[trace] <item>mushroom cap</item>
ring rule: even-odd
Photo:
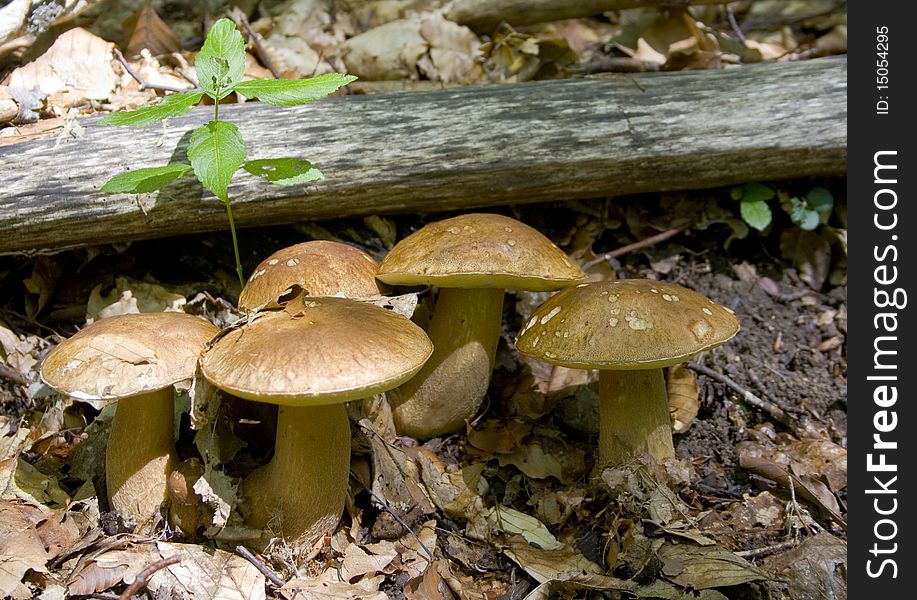
[[[654,369],[681,363],[698,353],[726,342],[739,332],[739,323],[734,314],[701,294],[676,284],[646,280],[630,279],[582,285],[559,292],[537,308],[517,336],[516,345],[519,351],[531,357],[566,367],[618,370]]]
[[[338,403],[362,398],[396,387],[414,375],[432,354],[433,346],[423,330],[401,315],[373,305],[342,298],[301,297],[291,301],[281,310],[265,312],[245,325],[231,330],[211,346],[202,356],[201,365],[204,376],[222,390],[248,400],[292,406],[305,406]]]
[[[274,300],[293,285],[299,285],[311,296],[371,297],[382,294],[385,290],[376,278],[378,264],[370,255],[355,247],[337,242],[322,240],[316,240],[298,244],[279,250],[268,257],[257,266],[240,294],[238,306],[245,310],[252,310]]]
[[[87,400],[114,400],[161,389],[190,378],[194,375],[197,360],[203,347],[219,332],[218,328],[204,319],[183,313],[163,312],[119,315],[96,321],[57,346],[46,357],[41,367],[41,379],[51,387],[72,397]]]
[[[428,224],[400,241],[382,261],[377,277],[386,283],[393,285],[435,285],[440,287],[513,289],[535,291],[554,290],[580,282],[584,277],[582,270],[570,260],[567,255],[540,232],[514,219],[496,214],[471,213]]]

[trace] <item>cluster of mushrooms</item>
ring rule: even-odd
[[[300,547],[334,529],[343,511],[348,485],[351,438],[344,403],[386,392],[399,434],[425,439],[459,431],[479,410],[489,384],[500,333],[504,290],[559,291],[535,311],[517,336],[516,349],[530,357],[571,368],[600,369],[600,466],[648,454],[660,462],[675,456],[662,369],[722,343],[738,333],[738,322],[731,311],[679,285],[645,280],[622,280],[585,284],[583,271],[539,231],[513,219],[495,214],[468,214],[428,224],[398,243],[379,265],[363,251],[337,242],[311,241],[278,251],[259,264],[240,295],[239,306],[250,315],[223,332],[201,318],[182,313],[130,314],[99,320],[56,347],[43,362],[41,373],[46,384],[75,398],[119,400],[106,452],[107,493],[112,508],[132,517],[143,530],[169,501],[168,480],[177,463],[173,434],[174,384],[192,378],[198,365],[203,377],[227,394],[246,400],[279,405],[274,456],[241,483],[242,513],[249,526],[273,531]],[[426,331],[399,314],[359,300],[386,294],[391,286],[438,286],[438,300]],[[277,303],[295,285],[305,292]]]

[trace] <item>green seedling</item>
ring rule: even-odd
[[[731,197],[740,203],[740,213],[744,221],[753,228],[761,232],[771,224],[773,217],[769,203],[773,198],[778,197],[780,206],[794,224],[807,231],[815,230],[820,224],[826,224],[834,207],[834,200],[831,192],[822,187],[812,188],[803,199],[782,192],[778,193],[769,186],[755,182],[732,188]]]
[[[219,101],[233,92],[276,106],[292,106],[320,99],[355,80],[355,76],[333,73],[302,80],[242,80],[245,66],[245,44],[241,34],[230,20],[223,18],[214,23],[195,61],[197,78],[201,88],[167,97],[157,103],[134,110],[113,113],[100,120],[101,125],[130,126],[148,126],[185,113],[200,102],[205,95],[214,100],[214,119],[191,132],[187,153],[188,163],[172,163],[159,167],[141,168],[117,175],[103,185],[102,191],[112,193],[146,193],[161,189],[192,170],[198,180],[224,204],[227,212],[240,284],[245,285],[228,191],[229,183],[239,168],[277,185],[295,185],[324,179],[322,173],[306,160],[295,158],[260,159],[247,161],[244,141],[236,125],[219,119]]]

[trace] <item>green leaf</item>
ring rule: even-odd
[[[815,229],[819,223],[819,214],[815,211],[809,208],[807,202],[795,197],[791,197],[788,207],[784,205],[784,210],[788,213],[792,222],[801,228],[808,231]]]
[[[230,92],[229,88],[242,81],[245,67],[245,59],[244,40],[232,21],[223,17],[213,25],[202,47],[195,60],[196,73],[199,83],[205,92],[217,99],[223,98]]]
[[[816,211],[821,215],[825,217],[829,216],[833,209],[834,201],[833,196],[830,191],[823,187],[817,187],[810,190],[806,197],[809,208]]]
[[[266,178],[271,183],[288,186],[320,180],[324,178],[323,174],[308,161],[294,158],[279,158],[275,159],[261,159],[249,161],[243,165],[244,169],[253,175]]]
[[[234,173],[241,167],[245,160],[245,149],[243,140],[237,126],[224,121],[212,121],[192,131],[187,154],[196,175],[203,185],[224,202],[228,202],[227,188]]]
[[[204,91],[191,91],[166,97],[157,103],[141,107],[135,110],[111,113],[99,121],[99,125],[130,126],[145,126],[157,123],[169,118],[179,116],[187,112],[203,98]]]
[[[730,195],[733,200],[738,201],[742,199],[744,193],[744,189],[741,185],[737,187],[733,187],[730,191]]]
[[[187,173],[193,168],[189,165],[182,163],[172,163],[161,167],[143,168],[123,173],[111,178],[102,186],[101,191],[109,193],[148,193],[162,188]]]
[[[743,202],[747,201],[750,202],[765,201],[769,200],[775,196],[775,193],[773,189],[760,183],[754,182],[743,185],[741,198]]]
[[[759,231],[763,231],[770,223],[772,219],[771,209],[764,200],[750,201],[743,199],[740,205],[740,212],[743,219],[749,226]]]
[[[307,79],[293,80],[271,80],[265,79],[244,81],[234,86],[233,90],[248,98],[256,98],[266,103],[277,106],[291,106],[310,102],[324,97],[332,93],[341,87],[357,79],[355,76],[331,73]]]
[[[808,231],[816,229],[820,222],[819,215],[816,211],[808,210],[803,210],[798,215],[794,214],[791,219],[802,229]]]

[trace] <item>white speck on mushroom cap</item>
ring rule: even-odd
[[[691,331],[698,341],[703,341],[709,335],[713,328],[708,321],[704,319],[700,319],[692,322],[689,327]]]
[[[654,328],[653,327],[653,323],[636,315],[636,311],[631,311],[625,318],[629,327],[633,330],[640,331]]]
[[[539,320],[530,331],[521,331],[516,341],[517,348],[521,353],[559,365],[576,368],[632,369],[663,367],[680,363],[701,351],[725,342],[738,332],[738,322],[726,309],[690,289],[666,282],[643,280],[618,280],[601,282],[565,289],[550,298],[532,314]],[[548,315],[561,307],[564,316],[562,326],[560,317],[538,325]]]
[[[508,239],[510,240],[507,240],[507,244],[512,247],[516,245],[516,241],[512,239]]]
[[[446,231],[453,234],[457,234],[461,232],[461,229],[457,227],[453,226],[447,228]]]
[[[547,323],[561,311],[561,307],[555,307],[538,321],[543,325]]]
[[[268,262],[269,265],[273,266],[279,263],[279,260],[277,259],[270,259]]]
[[[513,229],[510,227],[504,227],[504,231],[508,233],[512,233]]]
[[[285,264],[289,267],[293,267],[299,264],[300,260],[297,258],[290,258]]]

